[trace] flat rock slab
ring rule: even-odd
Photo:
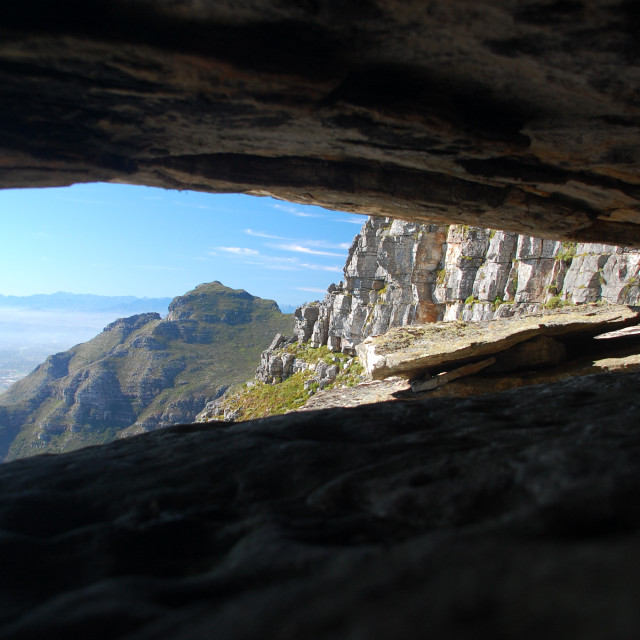
[[[394,401],[397,394],[408,391],[410,388],[407,380],[403,378],[392,378],[387,380],[366,381],[349,388],[333,388],[319,391],[309,399],[299,411],[307,411],[339,407],[343,408],[383,402]]]
[[[553,311],[540,315],[492,321],[485,323],[442,322],[424,325],[416,325],[394,329],[381,336],[369,337],[356,348],[367,375],[373,379],[382,379],[391,376],[417,377],[432,368],[441,368],[498,353],[537,336],[595,335],[640,323],[640,313],[632,308],[618,305],[585,305]]]
[[[406,640],[426,638],[544,640],[636,640],[640,623],[640,405],[636,403],[640,374],[606,374],[483,397],[372,405],[349,409],[298,413],[229,426],[197,425],[173,428],[67,454],[41,456],[0,465],[0,636],[4,640],[53,638],[113,640],[247,640],[252,638]]]

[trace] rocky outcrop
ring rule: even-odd
[[[374,219],[370,218],[353,241],[344,269],[344,280],[337,285],[331,285],[322,303],[307,305],[296,311],[296,334],[300,343],[308,340],[313,347],[328,345],[331,350],[349,352],[367,335],[382,333],[392,326],[401,326],[415,322],[430,322],[438,319],[439,310],[433,298],[437,269],[446,235],[444,228],[397,221],[386,218]]]
[[[277,334],[268,349],[262,352],[259,365],[256,371],[256,379],[269,384],[280,382],[289,377],[295,372],[303,370],[307,368],[305,363],[296,358],[290,353],[282,348],[296,342],[296,336],[288,338],[282,334]]]
[[[0,404],[4,409],[0,426],[11,429],[14,438],[0,438],[4,447],[0,452],[0,457],[12,458],[47,451],[56,452],[93,444],[193,420],[206,403],[220,396],[231,384],[243,381],[251,375],[260,351],[273,333],[291,324],[291,315],[281,314],[275,302],[254,297],[242,290],[233,290],[216,282],[200,286],[171,302],[169,316],[164,320],[155,312],[117,320],[109,325],[93,340],[51,357],[31,374],[14,385],[0,397]]]
[[[545,309],[597,301],[635,305],[640,304],[640,250],[599,244],[587,244],[545,240],[508,232],[455,225],[444,227],[396,221],[386,218],[369,218],[352,244],[344,270],[344,279],[337,285],[331,285],[323,301],[306,305],[296,311],[296,334],[300,342],[308,341],[314,347],[326,344],[331,350],[354,353],[355,347],[368,336],[379,335],[394,327],[445,320],[481,321],[538,313]]]
[[[548,338],[572,338],[598,335],[640,323],[640,312],[625,306],[615,305],[584,305],[515,319],[501,320],[485,323],[443,322],[413,327],[405,327],[394,329],[381,336],[368,338],[356,348],[364,369],[370,378],[381,379],[391,376],[416,377],[432,369],[445,369],[496,355],[497,362],[491,363],[493,370],[501,371],[518,368],[519,361],[534,366],[557,364],[556,356],[562,356],[562,345],[553,339],[548,346],[546,342],[536,344],[532,354],[514,352],[514,347],[522,346],[533,339]]]
[[[537,236],[633,245],[640,244],[640,109],[637,102],[639,51],[637,45],[638,15],[634,1],[485,0],[472,6],[460,0],[349,2],[347,6],[323,0],[297,3],[278,0],[152,2],[140,0],[82,3],[77,0],[10,0],[1,6],[0,82],[4,93],[0,108],[0,186],[9,187],[60,185],[74,182],[108,180],[184,189],[253,193],[345,210],[439,223],[461,223],[517,231]]]
[[[301,342],[296,335],[288,338],[279,333],[274,338],[270,347],[261,353],[261,360],[256,372],[255,378],[259,381],[268,384],[275,384],[280,383],[297,373],[305,371],[314,371],[314,376],[304,383],[307,389],[311,384],[315,384],[319,389],[323,389],[335,380],[340,370],[339,359],[332,356],[332,362],[310,362],[303,356],[285,347]],[[354,359],[349,359],[342,363],[344,368],[349,368]]]

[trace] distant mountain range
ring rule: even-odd
[[[40,294],[28,296],[10,296],[0,295],[0,392],[30,372],[48,356],[90,339],[104,327],[118,318],[146,312],[156,312],[166,316],[171,298],[139,298],[132,296],[105,296],[61,292],[53,294]]]
[[[164,319],[155,311],[113,321],[97,336],[68,350],[51,356],[30,374],[14,384],[0,396],[0,460],[49,451],[56,452],[109,441],[124,434],[132,434],[192,420],[208,401],[215,399],[229,386],[252,377],[262,351],[268,347],[275,332],[292,332],[293,316],[281,313],[275,301],[261,299],[241,290],[230,289],[218,282],[202,285],[170,302],[168,316]]]
[[[165,315],[172,298],[153,298],[129,296],[105,296],[90,294],[77,294],[65,292],[60,292],[52,294],[38,294],[27,296],[7,296],[0,294],[0,308],[14,308],[44,311],[58,310],[65,311],[129,313],[157,312]]]

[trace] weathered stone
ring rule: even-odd
[[[314,304],[310,305],[305,305],[297,309],[294,314],[295,322],[295,332],[300,343],[309,341],[314,330],[314,326],[318,318],[320,310],[318,306]]]
[[[274,336],[274,338],[270,346],[269,345],[269,350],[274,350],[278,348],[287,342],[287,339],[283,334],[279,333]]]
[[[613,305],[589,305],[540,315],[507,320],[497,320],[481,324],[444,322],[393,329],[383,336],[368,338],[356,348],[367,375],[375,379],[399,375],[413,378],[433,367],[445,368],[453,363],[498,353],[539,335],[552,336],[576,334],[594,335],[640,322],[640,314],[630,308]]]
[[[332,350],[355,354],[355,347],[367,336],[382,334],[392,327],[439,320],[462,320],[476,322],[541,313],[547,307],[598,301],[625,304],[640,303],[640,250],[597,244],[580,244],[546,240],[513,233],[453,225],[447,228],[396,221],[386,218],[369,218],[352,244],[344,270],[344,282],[331,286],[322,301],[304,309],[309,318],[299,321],[301,339],[309,335],[312,347],[326,345]],[[308,326],[315,319],[313,329]]]
[[[637,245],[640,241],[638,68],[637,13],[632,2],[567,2],[487,0],[470,9],[467,2],[442,0],[393,3],[373,1],[347,9],[329,3],[285,3],[274,0],[151,3],[141,0],[90,3],[26,0],[7,3],[0,11],[3,36],[0,52],[2,166],[0,183],[7,188],[105,180],[196,190],[248,192],[339,209],[439,223],[464,223],[523,232],[533,235]]]
[[[403,378],[391,378],[381,381],[364,381],[354,386],[345,388],[334,387],[319,394],[312,396],[299,411],[312,411],[322,409],[356,407],[368,404],[389,402],[397,400],[400,394],[406,400],[405,395],[409,388],[409,382]]]
[[[638,435],[637,375],[606,375],[483,398],[363,407],[352,411],[301,414],[234,427],[174,429],[68,455],[23,461],[0,467],[0,635],[8,640],[42,637],[171,638],[405,638],[442,637],[635,639],[640,625]],[[39,186],[105,180],[214,191],[241,191],[422,222],[479,224],[533,235],[637,246],[640,242],[639,208],[638,13],[634,2],[463,1],[352,2],[95,2],[25,0],[1,6],[0,185]],[[506,279],[510,301],[520,292],[533,307],[531,275],[513,268]],[[607,272],[596,260],[603,279],[576,273],[575,290],[595,295]],[[464,298],[451,304],[477,318],[489,314],[493,300],[467,305]],[[487,291],[492,288],[460,272],[456,290]],[[627,267],[611,257],[613,277]],[[469,255],[469,268],[481,270],[480,258]],[[65,370],[65,362],[51,361],[54,371]]]
[[[450,382],[463,377],[475,374],[496,363],[496,358],[493,357],[462,366],[439,374],[430,378],[421,380],[416,380],[411,382],[411,390],[415,393],[431,390],[442,386]]]
[[[491,367],[492,372],[514,371],[522,369],[531,369],[558,365],[566,359],[566,348],[564,344],[557,340],[548,336],[542,335],[519,344],[499,354],[495,366]]]

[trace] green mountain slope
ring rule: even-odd
[[[215,282],[203,285],[172,301],[167,318],[162,320],[157,313],[148,313],[117,320],[92,340],[50,357],[34,371],[0,396],[0,456],[9,459],[44,452],[57,452],[112,440],[121,434],[130,434],[192,420],[207,402],[218,397],[231,385],[252,377],[261,352],[268,347],[275,332],[291,332],[292,316],[281,313],[274,301],[259,299],[242,290],[233,290]]]

